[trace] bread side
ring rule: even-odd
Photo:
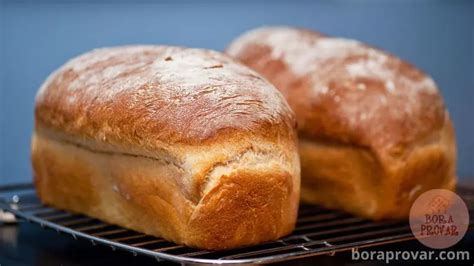
[[[446,124],[442,131],[438,141],[432,142],[428,140],[423,144],[413,146],[411,152],[403,159],[385,163],[379,161],[373,152],[369,148],[352,145],[322,142],[311,140],[301,139],[299,143],[299,151],[301,159],[301,170],[304,174],[302,180],[301,197],[304,202],[320,204],[328,208],[339,209],[365,217],[377,220],[384,219],[405,219],[408,215],[413,201],[424,191],[441,188],[450,190],[454,190],[456,185],[455,172],[455,163],[456,159],[454,137],[451,124]]]
[[[104,150],[71,142],[37,130],[33,136],[32,147],[32,157],[36,187],[40,198],[44,203],[63,209],[85,214],[115,224],[193,247],[209,249],[223,249],[259,243],[263,241],[276,239],[292,231],[296,219],[299,196],[299,164],[297,155],[277,145],[262,140],[246,141],[245,146],[237,146],[233,143],[202,147],[203,151],[195,147],[186,151],[190,161],[195,160],[194,165],[188,169],[168,161],[167,157],[149,157],[116,151]],[[190,191],[191,184],[184,184],[191,181],[195,183],[196,191]]]

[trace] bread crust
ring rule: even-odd
[[[268,83],[257,74],[222,55],[212,51],[167,47],[147,47],[110,48],[93,52],[72,60],[53,74],[45,83],[37,96],[35,128],[32,140],[32,159],[36,188],[42,202],[63,209],[88,215],[115,224],[196,248],[223,249],[255,244],[276,239],[291,232],[295,225],[300,189],[300,170],[294,117],[282,96]],[[173,72],[155,72],[154,64],[169,63],[168,56],[175,60],[191,60],[192,64],[183,66],[180,73],[194,71],[208,77],[207,81],[185,81],[168,77],[156,79],[156,75],[179,75]],[[214,66],[217,60],[221,65],[212,71],[231,71],[225,74],[209,74],[205,67]],[[135,78],[146,80],[148,92],[142,92],[143,86],[133,82]],[[176,102],[166,103],[166,94],[175,94]],[[118,67],[117,73],[113,75],[106,74],[109,68]],[[129,66],[141,65],[140,71],[130,71]],[[115,89],[111,83],[124,84],[120,91]],[[68,97],[74,97],[73,102],[68,102]],[[174,90],[186,90],[185,94]],[[104,99],[112,96],[112,101]]]
[[[421,193],[431,188],[454,188],[455,178],[455,139],[450,119],[436,85],[431,78],[420,70],[395,56],[357,41],[326,36],[316,32],[288,27],[264,27],[247,32],[232,42],[227,49],[227,53],[260,73],[276,86],[285,96],[296,115],[301,139],[300,152],[302,163],[303,200],[338,208],[374,219],[406,217],[412,201]],[[402,194],[416,188],[416,192],[409,199],[398,202]],[[437,177],[440,173],[435,173],[439,166],[444,177]],[[368,208],[368,201],[377,202],[371,205],[380,207]],[[386,194],[378,197],[374,191]],[[400,184],[406,184],[403,189],[399,190]],[[346,191],[342,197],[340,190]]]
[[[304,202],[320,204],[328,208],[344,210],[351,213],[376,220],[387,219],[407,219],[413,201],[423,192],[432,189],[443,189],[454,190],[456,183],[454,170],[456,157],[452,126],[448,123],[439,136],[439,142],[428,142],[417,146],[403,159],[389,163],[380,162],[372,151],[366,147],[344,144],[321,142],[312,140],[300,139],[299,148],[303,176],[302,180],[301,197]]]
[[[241,132],[249,132],[260,135],[267,135],[271,138],[283,134],[292,134],[290,129],[296,125],[293,114],[281,94],[275,91],[272,85],[255,72],[220,53],[210,50],[163,46],[126,46],[97,49],[74,58],[50,75],[37,93],[35,109],[35,120],[38,125],[69,134],[79,138],[93,139],[98,141],[148,149],[179,143],[195,144],[207,141],[214,142],[220,138],[227,139]]]

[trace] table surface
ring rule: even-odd
[[[71,236],[57,233],[56,231],[44,229],[37,225],[29,223],[23,221],[17,224],[0,224],[0,265],[97,265],[176,265],[168,262],[158,262],[152,258],[144,256],[133,256],[130,252],[117,250],[113,251],[108,247],[99,245],[93,246],[90,242],[83,240],[75,240]],[[388,265],[381,261],[352,261],[350,252],[342,252],[332,256],[325,255],[277,264],[276,265]],[[364,249],[377,251],[382,250],[398,250],[402,251],[409,250],[429,250],[415,240],[411,241]],[[462,241],[453,247],[452,250],[471,250],[471,260],[464,265],[474,265],[474,251],[474,230],[471,230]],[[406,265],[407,261],[393,261],[389,265]],[[424,265],[432,265],[433,262],[425,262]],[[419,260],[415,264],[420,265]],[[449,263],[449,265],[459,265],[455,264]]]

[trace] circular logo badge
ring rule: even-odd
[[[416,238],[424,245],[436,249],[444,249],[452,246],[461,240],[467,231],[469,224],[469,213],[465,203],[457,194],[451,191],[443,189],[435,189],[424,192],[416,199],[411,208],[409,218],[411,230]]]

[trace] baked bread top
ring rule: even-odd
[[[120,47],[97,49],[74,58],[50,75],[37,94],[35,114],[37,127],[43,128],[83,139],[92,139],[97,141],[149,149],[179,143],[193,145],[209,141],[213,142],[238,137],[240,133],[271,137],[291,134],[296,123],[292,112],[279,92],[258,74],[221,53],[210,50],[163,46],[126,46]]]
[[[225,52],[259,72],[277,87],[285,96],[296,115],[301,136],[311,139],[341,143],[371,148],[379,155],[399,156],[411,148],[413,144],[430,142],[436,139],[444,126],[450,126],[450,121],[441,96],[433,80],[420,70],[406,62],[388,53],[354,40],[329,37],[319,33],[307,30],[287,27],[264,27],[247,32],[232,42]]]

